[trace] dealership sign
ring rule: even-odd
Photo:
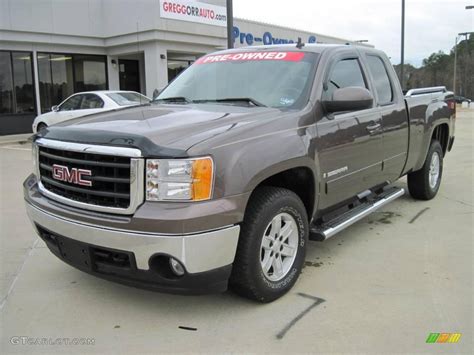
[[[176,0],[169,1],[165,0],[160,0],[160,14],[162,18],[186,21],[218,26],[227,27],[226,7],[213,5],[196,1]]]
[[[260,35],[257,35],[249,32],[245,32],[241,31],[239,27],[235,26],[233,28],[233,37],[234,43],[237,42],[243,45],[247,45],[262,44],[266,45],[296,43],[297,39],[280,38],[275,36],[270,32],[266,31]],[[307,40],[303,38],[303,41],[307,43],[316,43],[317,41],[316,36],[310,35]]]

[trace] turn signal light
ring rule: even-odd
[[[192,169],[193,175],[193,181],[192,185],[193,189],[193,193],[192,196],[194,201],[207,200],[211,198],[212,191],[213,175],[213,163],[211,158],[203,158],[205,159],[194,160]]]

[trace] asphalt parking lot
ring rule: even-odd
[[[310,242],[306,265],[295,288],[283,298],[271,304],[261,305],[240,298],[230,293],[201,296],[178,296],[135,289],[101,280],[78,271],[58,260],[35,235],[24,210],[21,183],[32,169],[29,144],[0,144],[0,232],[1,236],[0,317],[0,353],[126,353],[198,352],[341,353],[423,353],[428,352],[473,353],[473,227],[474,211],[473,192],[474,111],[460,110],[458,114],[454,149],[445,160],[443,181],[437,198],[427,202],[415,201],[406,195],[324,243]],[[93,345],[24,345],[18,337],[41,338],[91,338]],[[457,344],[426,344],[429,333],[463,333]],[[405,179],[397,184],[406,187]]]

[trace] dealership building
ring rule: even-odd
[[[103,90],[134,90],[152,97],[155,90],[159,90],[202,55],[227,47],[226,15],[225,0],[194,1],[180,0],[41,0],[0,0],[0,135],[26,133],[31,132],[31,123],[36,115],[50,111],[52,106],[60,103],[71,94],[82,91]],[[352,41],[344,39],[257,22],[234,18],[234,47],[268,44],[293,43],[300,37],[304,42],[319,43],[347,43]]]

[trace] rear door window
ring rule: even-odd
[[[121,106],[133,105],[140,104],[146,104],[150,102],[150,99],[138,93],[134,92],[118,92],[114,93],[110,93],[106,95],[112,99],[115,103]]]
[[[381,58],[377,56],[371,55],[367,55],[367,63],[374,82],[374,85],[377,93],[379,105],[385,105],[393,102],[393,90],[392,85],[390,80],[385,66]]]
[[[81,104],[81,109],[96,109],[101,108],[105,105],[101,98],[96,95],[92,94],[85,94]]]

